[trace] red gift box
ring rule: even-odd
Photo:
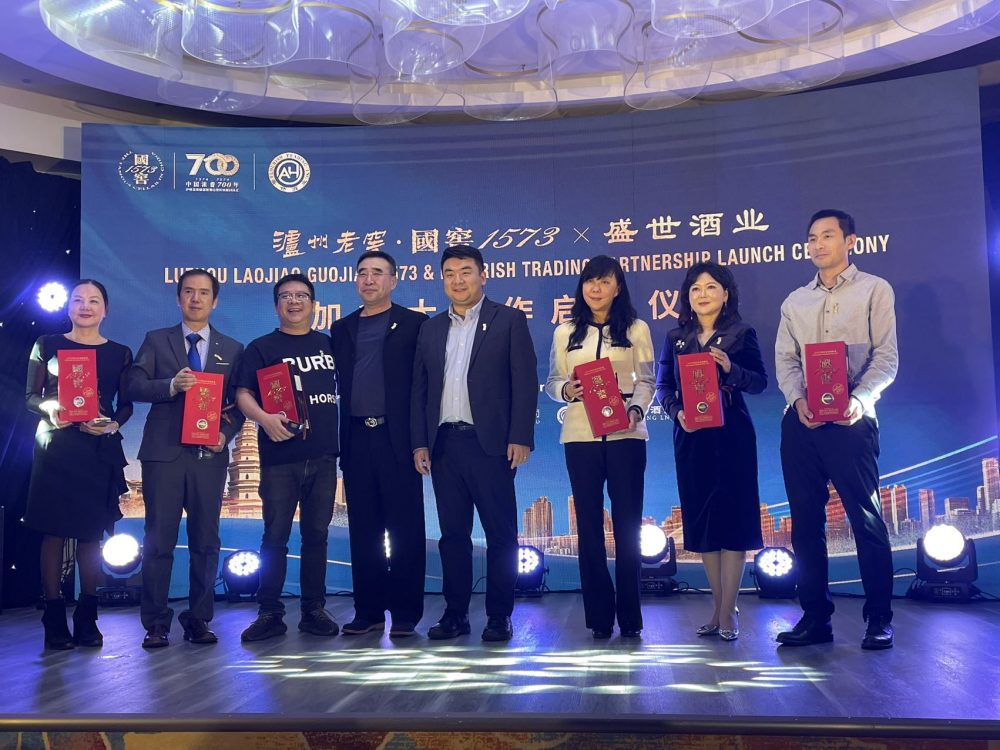
[[[97,378],[96,352],[92,350],[69,349],[57,351],[58,372],[58,401],[62,409],[59,416],[62,420],[70,422],[87,422],[100,416],[100,409]]]
[[[575,367],[573,373],[574,379],[580,380],[583,388],[582,400],[594,437],[600,437],[626,429],[630,424],[614,370],[609,359],[606,357]]]
[[[844,419],[844,413],[849,407],[850,394],[848,384],[847,359],[847,347],[845,342],[839,341],[804,345],[804,364],[808,406],[813,415],[813,421],[820,422],[840,421]]]
[[[724,425],[724,414],[716,362],[710,353],[678,354],[679,377],[680,381],[684,415],[686,425],[690,430],[720,427]]]
[[[188,445],[217,446],[219,441],[223,394],[224,375],[215,373],[195,372],[196,382],[185,394],[184,408],[182,426],[181,443]]]
[[[300,376],[293,372],[290,363],[282,362],[256,371],[261,406],[264,411],[271,414],[280,414],[296,425],[304,425],[306,418],[305,401]]]

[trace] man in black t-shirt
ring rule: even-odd
[[[334,361],[329,337],[310,328],[314,294],[313,284],[302,274],[290,274],[277,283],[273,292],[280,328],[249,343],[236,378],[238,406],[244,414],[258,424],[261,477],[259,491],[263,505],[264,531],[261,547],[260,585],[257,594],[259,610],[257,619],[241,634],[242,641],[258,641],[286,633],[280,596],[286,576],[288,544],[296,507],[300,507],[301,559],[300,563],[301,615],[299,630],[317,635],[334,636],[340,629],[325,611],[327,542],[336,489],[336,459],[338,452],[338,423]],[[307,430],[295,430],[286,416],[264,412],[259,401],[257,370],[287,361],[301,377],[308,418]]]

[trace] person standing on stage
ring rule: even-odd
[[[833,604],[828,585],[825,509],[829,499],[828,482],[832,482],[839,494],[855,537],[861,576],[866,598],[863,613],[868,625],[861,646],[865,649],[884,649],[893,646],[891,598],[893,571],[888,533],[880,511],[878,459],[879,433],[874,404],[895,378],[898,362],[893,291],[887,280],[862,272],[848,259],[857,239],[853,217],[839,210],[821,210],[809,220],[808,249],[818,274],[805,285],[793,291],[783,302],[775,349],[777,381],[788,405],[781,427],[781,461],[792,521],[792,541],[797,563],[799,600],[804,614],[792,630],[778,633],[777,642],[791,647],[831,641]],[[850,403],[841,422],[823,424],[815,422],[807,403],[803,363],[805,344],[839,341],[847,342]]]
[[[300,513],[301,552],[300,567],[301,593],[299,631],[321,636],[335,636],[340,628],[325,611],[328,528],[332,519],[337,484],[336,459],[338,452],[335,362],[329,336],[312,329],[314,286],[305,275],[292,273],[276,283],[272,292],[280,328],[249,343],[236,378],[238,407],[258,425],[261,477],[259,492],[263,506],[264,531],[261,546],[260,584],[257,594],[258,616],[241,634],[242,641],[258,641],[284,634],[288,630],[283,620],[285,609],[280,597],[286,576],[288,546],[297,505]],[[295,365],[307,403],[308,428],[297,431],[285,415],[268,413],[261,409],[257,370],[284,362]]]
[[[37,428],[25,519],[26,526],[42,532],[41,569],[45,607],[43,618],[45,648],[60,650],[103,646],[103,637],[97,626],[97,588],[102,578],[100,540],[121,516],[118,498],[127,490],[123,470],[126,462],[118,429],[132,416],[133,407],[121,393],[120,384],[132,361],[130,348],[101,336],[100,327],[109,307],[106,287],[93,279],[79,280],[71,290],[68,312],[72,327],[69,333],[43,336],[36,341],[29,359],[26,395],[28,409],[42,415]],[[59,350],[95,351],[99,417],[86,422],[72,423],[64,420],[58,398]],[[81,595],[74,612],[72,635],[67,626],[65,601],[60,597],[65,539],[76,539],[76,558],[80,573]]]
[[[414,464],[418,472],[432,477],[442,537],[438,543],[442,560],[445,613],[428,634],[431,639],[446,639],[470,633],[468,611],[472,590],[472,545],[473,509],[477,509],[487,538],[487,624],[481,636],[484,641],[508,641],[513,635],[511,620],[517,571],[517,515],[514,482],[517,467],[526,462],[533,448],[537,398],[537,363],[524,312],[491,301],[484,296],[485,264],[478,248],[461,245],[447,248],[441,258],[445,292],[451,302],[448,310],[428,320],[420,329],[414,365],[411,431]]]
[[[638,318],[619,262],[603,254],[590,259],[579,278],[570,320],[558,326],[554,332],[546,391],[553,400],[568,403],[560,432],[575,506],[579,538],[578,553],[586,622],[596,640],[611,638],[616,615],[622,638],[640,638],[643,625],[640,604],[640,529],[642,518],[647,431],[644,416],[654,396],[653,348],[648,324]],[[583,384],[573,376],[575,367],[606,357],[611,360],[629,419],[628,428],[602,437],[594,437],[582,400]],[[608,573],[604,526],[604,485],[610,498],[615,548],[615,585]]]
[[[195,370],[223,375],[224,410],[233,404],[234,393],[231,378],[243,353],[243,345],[209,326],[209,317],[218,304],[219,282],[207,270],[193,269],[183,273],[178,281],[177,295],[183,321],[178,325],[148,332],[126,377],[125,395],[133,401],[151,403],[139,452],[145,502],[145,528],[143,544],[143,581],[140,610],[141,621],[146,631],[143,648],[167,647],[173,611],[168,605],[169,586],[182,511],[187,511],[186,529],[190,558],[189,608],[178,616],[186,640],[200,644],[217,643],[217,637],[206,625],[212,620],[220,544],[219,523],[229,455],[227,444],[239,430],[245,417],[233,408],[224,412],[218,445],[206,448],[181,444],[184,395],[196,382]]]
[[[343,413],[340,422],[340,464],[343,475],[348,514],[355,608],[355,618],[341,629],[344,636],[384,630],[386,609],[392,616],[390,637],[412,636],[423,613],[425,564],[425,536],[422,477],[414,468],[409,431],[413,366],[418,333],[427,316],[393,303],[391,298],[398,281],[395,259],[378,250],[363,253],[357,261],[357,291],[364,307],[332,324],[330,334],[337,369],[338,393]],[[388,560],[384,543],[387,538],[391,556]]]
[[[710,261],[691,267],[681,285],[678,327],[668,333],[660,356],[657,380],[657,398],[674,423],[674,450],[685,550],[701,553],[715,606],[710,620],[696,630],[698,636],[718,635],[725,640],[735,640],[740,635],[737,599],[745,568],[746,551],[763,547],[760,520],[756,434],[742,393],[759,394],[767,386],[767,376],[755,330],[740,319],[738,287],[730,270]],[[691,430],[686,422],[680,385],[679,355],[709,352],[718,367],[724,417],[723,427]]]

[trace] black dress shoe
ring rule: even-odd
[[[510,617],[506,616],[489,616],[486,626],[482,633],[482,640],[489,642],[498,642],[509,641],[513,635],[512,625]]]
[[[169,644],[169,630],[167,626],[161,625],[155,625],[148,629],[142,643],[143,649],[153,649],[167,647]]]
[[[416,624],[408,621],[397,621],[393,620],[389,633],[390,638],[405,637],[410,637],[416,635]]]
[[[612,637],[613,629],[609,628],[594,628],[592,630],[593,638],[596,640],[606,640]]]
[[[184,631],[183,640],[196,644],[214,644],[218,642],[216,634],[208,628],[206,622],[199,618],[192,617],[186,613],[182,613],[178,619]]]
[[[380,621],[370,620],[362,617],[356,616],[352,621],[344,625],[341,629],[341,633],[346,636],[366,634],[372,632],[383,632],[385,627],[384,619]]]
[[[642,628],[622,628],[620,634],[622,638],[631,639],[637,639],[641,638]]]
[[[792,630],[779,632],[776,638],[777,642],[786,646],[805,646],[831,642],[833,638],[832,625],[830,619],[815,619],[804,615]]]
[[[468,615],[455,615],[446,613],[439,622],[430,628],[428,632],[428,638],[435,640],[441,640],[454,638],[471,632]]]
[[[861,645],[862,649],[871,650],[879,650],[893,648],[893,629],[890,623],[890,617],[880,616],[872,616],[868,618],[867,629]]]

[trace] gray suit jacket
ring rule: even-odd
[[[181,454],[182,446],[180,440],[184,401],[183,394],[170,395],[170,381],[177,372],[189,365],[181,325],[154,330],[147,334],[125,379],[124,391],[128,399],[135,402],[148,402],[152,405],[146,420],[138,457],[140,461],[173,461]],[[224,408],[235,404],[235,386],[230,376],[236,371],[244,346],[212,327],[204,372],[223,374]],[[221,429],[228,443],[239,431],[246,417],[235,407],[225,410]],[[228,447],[222,453],[228,455]]]

